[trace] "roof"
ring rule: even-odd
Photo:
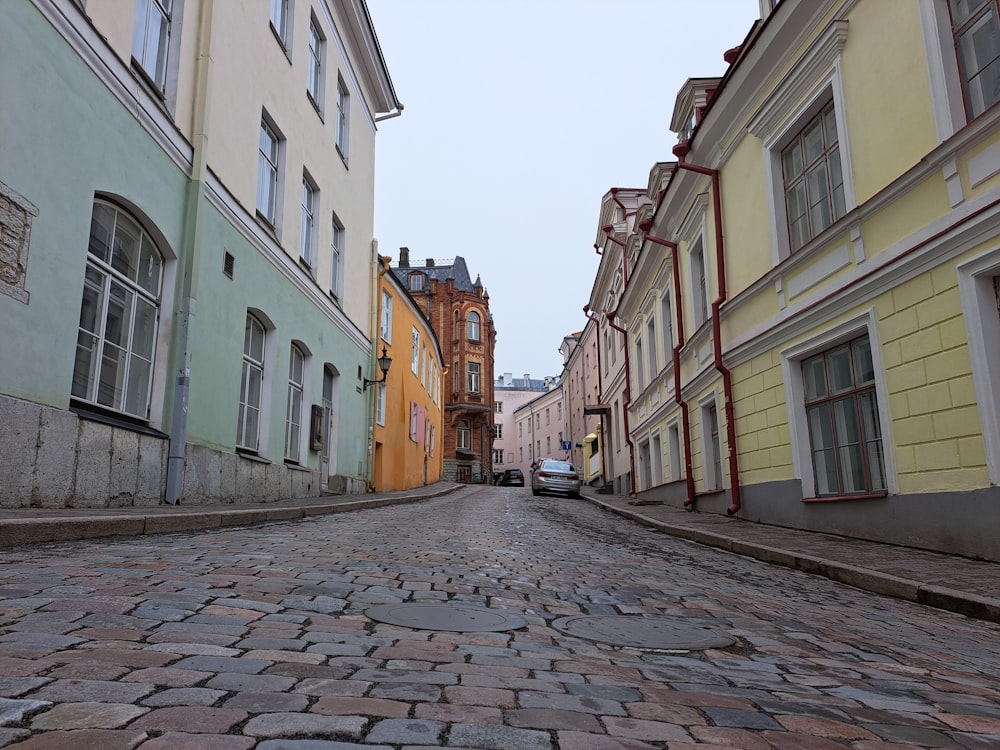
[[[419,272],[443,284],[448,279],[453,279],[454,289],[474,294],[476,285],[482,286],[478,276],[475,285],[471,279],[464,257],[458,256],[452,260],[451,264],[442,265],[433,259],[425,261],[423,265],[416,265],[408,263],[404,266],[395,266],[391,269],[397,278],[405,282],[413,272]]]

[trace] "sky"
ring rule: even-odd
[[[725,72],[724,51],[740,44],[759,14],[758,0],[368,0],[369,9],[397,96],[404,106],[403,115],[377,123],[375,233],[381,254],[398,260],[400,247],[409,247],[411,263],[464,257],[472,278],[482,277],[496,329],[495,374],[561,375],[563,337],[582,330],[586,322],[582,307],[588,303],[600,258],[594,250],[602,197],[613,187],[645,187],[654,163],[672,160],[676,135],[669,130],[676,95],[688,78],[720,76]]]

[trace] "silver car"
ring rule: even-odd
[[[543,459],[533,470],[531,476],[531,487],[533,495],[538,495],[542,492],[550,492],[566,494],[571,497],[579,497],[581,486],[581,480],[580,476],[572,464],[566,461],[554,459]]]

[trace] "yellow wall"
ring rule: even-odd
[[[385,386],[386,400],[384,425],[377,424],[374,418],[373,483],[375,491],[402,490],[440,481],[443,464],[443,413],[441,409],[444,369],[434,333],[409,296],[395,280],[390,270],[380,276],[378,298],[381,309],[383,289],[393,297],[391,341],[385,341],[379,336],[375,337],[377,353],[384,347],[393,359]],[[422,383],[420,371],[424,367],[422,355],[417,374],[412,371],[412,331],[416,326],[421,340],[436,373],[436,387],[426,374]],[[410,436],[411,406],[414,402],[425,410],[426,420],[434,432],[433,446],[425,445],[425,433],[419,433],[415,442]]]

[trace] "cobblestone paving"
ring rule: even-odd
[[[743,748],[747,750],[949,748],[1000,748],[1000,626],[870,594],[836,583],[664,536],[575,500],[533,497],[522,488],[471,487],[449,496],[418,503],[250,528],[19,548],[0,552],[0,746],[28,750],[330,750],[432,747],[549,750]],[[680,617],[737,638],[730,648],[687,652],[639,650],[570,637],[550,626],[557,618],[583,614]],[[467,633],[411,629],[374,622],[363,613],[377,604],[446,601],[483,605],[525,618],[528,627],[516,631]]]

